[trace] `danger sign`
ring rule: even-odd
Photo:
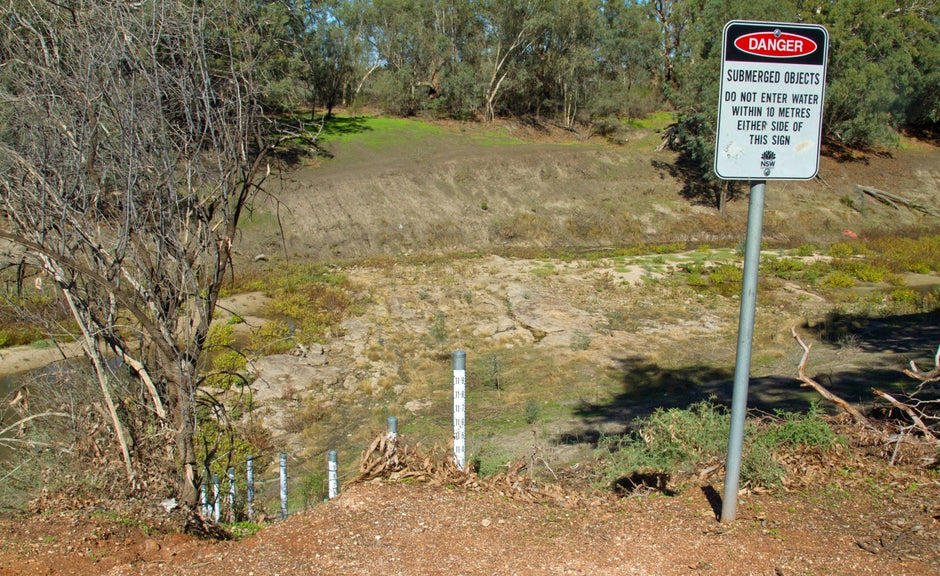
[[[823,26],[766,22],[733,21],[724,26],[721,83],[715,157],[715,171],[719,178],[733,180],[812,179],[818,171],[828,44],[828,32]]]

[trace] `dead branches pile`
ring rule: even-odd
[[[798,368],[798,379],[806,386],[813,388],[822,396],[842,408],[857,424],[874,433],[886,444],[894,444],[891,459],[893,465],[898,455],[898,451],[903,441],[918,438],[936,449],[940,449],[940,346],[934,358],[934,368],[927,372],[922,372],[913,361],[903,373],[920,382],[912,392],[888,393],[873,387],[872,392],[878,397],[887,401],[893,410],[889,412],[889,419],[877,424],[843,399],[829,391],[815,380],[806,376],[805,369],[811,346],[804,343],[797,334],[794,326],[791,331],[794,338],[805,351]]]
[[[431,451],[421,451],[420,445],[408,446],[400,435],[392,436],[384,433],[375,438],[368,449],[364,451],[360,460],[360,474],[355,482],[364,482],[379,479],[394,481],[415,481],[428,482],[436,485],[457,486],[476,491],[492,490],[512,500],[530,503],[544,503],[549,502],[566,507],[575,506],[581,497],[558,485],[537,480],[531,474],[536,462],[542,460],[536,456],[524,456],[507,465],[507,471],[489,477],[481,477],[469,468],[462,469],[454,462],[451,451],[435,446]]]

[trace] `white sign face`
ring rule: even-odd
[[[715,154],[715,171],[719,178],[729,180],[805,180],[814,178],[818,172],[829,33],[823,26],[766,22],[732,21],[724,27],[720,97]]]

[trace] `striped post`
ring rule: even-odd
[[[454,437],[454,459],[457,466],[462,470],[465,466],[466,436],[465,430],[466,420],[465,412],[466,408],[466,352],[456,350],[453,354],[453,415]]]
[[[254,517],[253,507],[254,495],[254,482],[253,459],[253,455],[248,455],[246,463],[247,469],[246,476],[247,474],[246,505],[247,510],[246,510],[248,519],[253,521]]]
[[[280,479],[280,491],[281,513],[281,519],[283,520],[288,517],[288,490],[287,467],[287,454],[281,453],[279,457]]]
[[[330,450],[328,454],[328,496],[330,500],[336,497],[338,493],[338,475],[337,452],[334,450]]]

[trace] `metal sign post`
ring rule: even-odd
[[[731,415],[721,522],[731,522],[736,518],[751,358],[766,180],[806,180],[814,178],[818,171],[829,33],[822,26],[768,22],[732,21],[726,25],[723,33],[720,99],[716,133],[715,174],[723,180],[751,180],[750,198]]]

